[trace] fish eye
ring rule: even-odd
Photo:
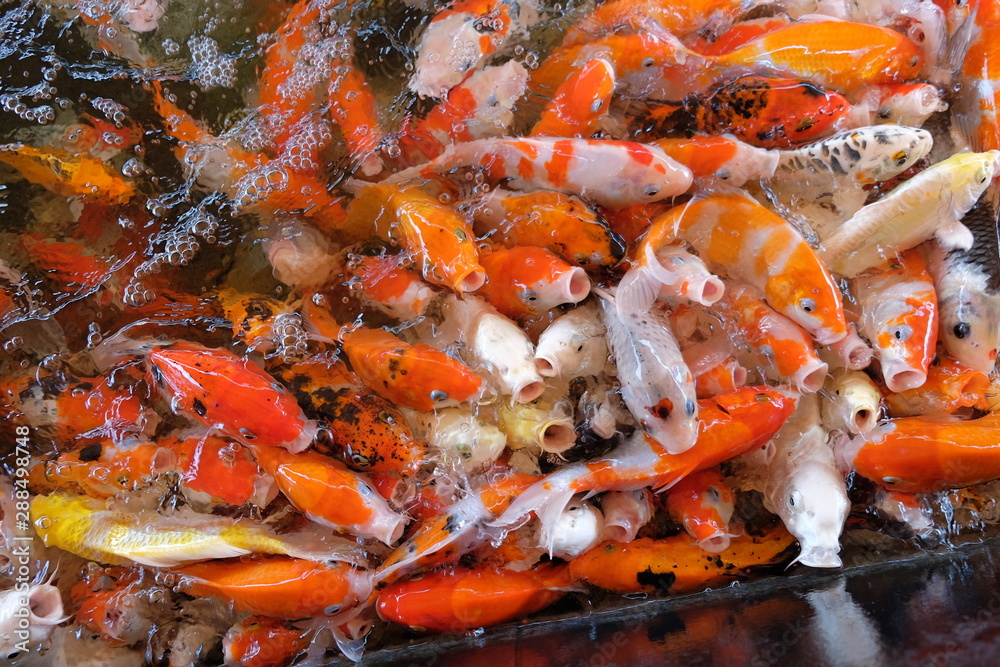
[[[969,324],[965,322],[959,322],[954,325],[953,331],[955,336],[960,339],[963,339],[969,336],[971,332],[971,328]]]
[[[889,107],[882,107],[878,112],[878,117],[881,119],[887,119],[891,117],[892,111]]]
[[[909,325],[904,325],[897,328],[893,334],[896,340],[901,340],[899,341],[907,340],[912,334],[912,329]]]
[[[356,465],[360,467],[367,467],[370,463],[368,458],[363,455],[359,453],[353,453],[351,456],[351,461]]]
[[[908,155],[906,151],[900,151],[895,154],[891,157],[897,166],[901,166],[905,164],[908,158]],[[885,117],[888,117],[888,113],[887,113]]]
[[[430,393],[430,397],[433,401],[438,402],[448,400],[448,395],[446,392],[439,390],[434,390]]]
[[[804,312],[811,313],[816,308],[816,304],[814,300],[810,298],[804,298],[799,301],[799,305]]]
[[[920,56],[916,55],[911,59],[910,63],[910,67],[915,67],[919,64],[920,60]]]
[[[657,186],[653,185],[649,185],[644,189],[643,194],[648,197],[654,197],[658,195],[660,190]]]
[[[977,178],[980,184],[985,184],[989,177],[989,175],[986,170],[980,170],[977,175]]]
[[[655,60],[651,57],[646,57],[648,58],[643,59],[641,64],[643,68],[646,68],[651,67],[655,64]]]

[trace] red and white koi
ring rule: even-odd
[[[486,285],[481,289],[483,296],[501,313],[516,320],[526,320],[558,306],[569,303],[575,304],[586,298],[590,292],[591,282],[585,271],[577,266],[573,266],[547,250],[531,246],[515,246],[509,249],[500,248],[480,253],[480,263],[487,275]]]
[[[666,501],[671,514],[678,518],[689,535],[693,537],[701,548],[710,553],[719,553],[728,548],[732,537],[738,536],[741,532],[730,532],[730,524],[735,508],[735,495],[726,483],[718,469],[714,467],[696,472],[679,481],[666,492]]]

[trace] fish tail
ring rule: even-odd
[[[622,316],[647,312],[656,300],[662,281],[648,265],[638,265],[629,270],[622,279],[618,286],[616,297],[618,312]]]
[[[501,515],[488,526],[512,530],[529,521],[532,513],[536,514],[541,526],[541,545],[551,556],[554,549],[554,530],[575,493],[570,482],[578,476],[573,469],[577,466],[569,466],[561,470],[559,476],[552,475],[534,484],[521,493]],[[571,477],[562,473],[572,470]]]

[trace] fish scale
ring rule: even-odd
[[[987,278],[986,288],[990,292],[1000,291],[1000,231],[997,214],[992,203],[984,199],[963,218],[962,223],[972,232],[974,240],[971,250],[965,251],[953,251],[948,258],[948,262],[962,262],[975,265]]]

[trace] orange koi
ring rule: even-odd
[[[351,471],[339,462],[316,452],[289,453],[278,448],[253,447],[258,464],[274,479],[279,489],[291,504],[316,523],[364,538],[374,537],[387,544],[397,541],[403,532],[406,519],[391,510],[385,500],[357,473]]]
[[[614,65],[604,58],[595,58],[585,64],[568,78],[556,91],[551,101],[549,101],[531,132],[531,136],[588,137],[598,129],[598,122],[607,114],[616,83]]]
[[[327,450],[352,468],[364,471],[409,473],[415,470],[426,457],[426,445],[415,439],[406,420],[395,405],[367,388],[361,378],[347,369],[346,365],[329,354],[315,355],[282,370],[281,378],[306,409],[326,420],[321,431],[327,435],[315,445],[321,451]]]
[[[626,544],[606,542],[595,547],[570,562],[570,571],[574,578],[605,589],[621,593],[655,592],[685,593],[721,584],[746,575],[750,568],[778,564],[790,559],[796,539],[779,525],[764,536],[758,537],[747,535],[733,539],[726,549],[719,553],[707,553],[691,536],[684,534],[660,540],[641,538]]]
[[[390,316],[403,321],[413,319],[422,315],[429,304],[437,294],[428,284],[423,281],[418,273],[401,264],[399,257],[391,255],[380,255],[376,256],[351,256],[347,268],[351,278],[348,283],[354,293],[365,302]]]
[[[375,152],[379,142],[385,136],[378,119],[378,105],[369,85],[362,73],[355,68],[350,60],[346,60],[334,68],[328,87],[327,96],[330,118],[339,125],[351,157],[359,162],[361,172],[366,176],[374,176],[382,171],[384,167],[380,158]]]
[[[937,343],[937,299],[933,281],[918,250],[912,249],[901,254],[885,268],[854,278],[852,285],[861,312],[859,332],[872,342],[879,359],[883,378],[890,392],[903,392],[921,387],[926,379],[929,366],[934,357]]]
[[[761,178],[766,179],[771,178],[778,166],[779,156],[777,152],[763,150],[745,143],[731,136],[714,136],[697,134],[687,138],[669,138],[656,140],[651,142],[665,151],[668,156],[687,167],[691,170],[695,181],[715,179],[738,187],[750,180]]]
[[[43,484],[46,491],[59,488],[68,489],[72,484],[93,498],[108,498],[125,491],[135,491],[147,480],[153,476],[176,468],[176,457],[169,451],[152,444],[140,445],[129,448],[112,446],[98,442],[60,455],[54,459],[38,463],[31,476]]]
[[[692,49],[705,56],[720,56],[735,50],[777,29],[789,25],[790,19],[785,15],[776,16],[737,22],[722,33],[717,35],[700,36],[690,44]]]
[[[509,248],[516,245],[541,247],[554,252],[568,262],[589,269],[612,266],[623,257],[625,244],[592,209],[575,197],[555,192],[545,191],[517,194],[495,189],[484,203],[476,208],[475,232]]]
[[[478,569],[456,568],[452,570],[432,572],[416,579],[397,583],[382,590],[378,597],[377,610],[381,618],[394,621],[417,631],[446,632],[461,632],[481,627],[491,626],[527,616],[548,606],[564,595],[573,583],[568,567],[548,564],[531,570],[515,571],[486,566]]]
[[[509,186],[519,190],[549,190],[574,195],[612,209],[665,199],[685,192],[693,182],[690,170],[671,159],[659,147],[625,141],[538,137],[514,139],[503,138],[478,140],[449,146],[440,156],[426,165],[399,172],[386,180],[394,182],[431,178],[464,167],[483,168],[492,180],[510,179]]]
[[[282,356],[290,355],[289,346],[282,343],[285,335],[294,336],[295,323],[297,323],[301,339],[301,348],[305,343],[305,334],[301,330],[301,318],[291,307],[273,298],[258,294],[245,294],[232,289],[225,289],[214,294],[223,308],[225,317],[233,323],[233,336],[248,346],[250,350],[269,352],[277,348]]]
[[[298,404],[284,387],[253,362],[239,357],[227,350],[207,348],[193,343],[178,342],[167,345],[157,344],[148,353],[148,361],[153,379],[170,394],[172,409],[207,427],[220,429],[225,434],[247,444],[259,444],[285,448],[292,452],[299,452],[309,447],[316,435],[316,424],[306,418]]]
[[[519,62],[512,60],[503,65],[475,71],[449,92],[447,98],[438,103],[424,118],[411,122],[399,139],[399,145],[407,163],[416,164],[438,157],[449,144],[503,135],[513,121],[513,106],[526,90],[528,72]]]
[[[962,421],[951,418],[906,417],[884,421],[865,437],[859,437],[841,449],[840,455],[844,465],[862,476],[894,490],[912,493],[929,493],[948,488],[963,488],[1000,478],[1000,414],[991,413],[979,419]]]
[[[533,23],[535,12],[531,7],[516,0],[455,0],[448,9],[438,13],[427,27],[420,39],[414,73],[409,82],[410,89],[422,97],[444,98],[447,92],[462,81],[470,70],[477,69],[483,61],[502,47],[512,32],[525,22]]]
[[[120,126],[101,119],[84,115],[85,123],[71,125],[65,130],[60,146],[70,152],[85,153],[94,158],[105,160],[115,156],[125,149],[133,146],[141,136],[139,130],[131,124]]]
[[[653,110],[649,117],[680,129],[690,129],[711,134],[728,132],[755,147],[789,149],[818,139],[831,132],[837,122],[848,114],[851,106],[843,96],[808,81],[751,75],[744,75],[704,95],[687,98],[681,108],[669,105]]]
[[[193,564],[174,570],[180,577],[178,589],[194,597],[220,597],[230,600],[236,610],[275,618],[292,620],[301,618],[329,616],[349,607],[365,597],[367,588],[367,576],[344,563],[337,562],[327,565],[289,557],[279,556],[230,561],[211,561]]]
[[[67,290],[79,289],[86,290],[94,290],[109,280],[112,276],[113,266],[109,265],[106,257],[89,254],[86,245],[73,241],[59,242],[40,234],[22,234],[18,240],[31,257],[34,264],[45,271],[46,276],[64,285]]]
[[[989,378],[985,374],[970,368],[950,357],[943,356],[934,360],[928,369],[925,381],[918,387],[894,393],[885,393],[884,398],[893,417],[921,416],[935,418],[942,418],[963,408],[981,407],[990,386]]]
[[[292,663],[296,656],[308,647],[311,633],[293,627],[285,621],[261,616],[251,616],[233,626],[223,638],[223,653],[226,664],[241,667],[286,667]]]
[[[648,229],[652,220],[674,207],[668,202],[655,202],[650,204],[640,204],[628,207],[615,211],[606,210],[602,212],[605,216],[611,229],[620,236],[625,245],[633,245]]]
[[[584,44],[607,35],[618,33],[636,33],[648,28],[652,24],[662,29],[682,36],[694,33],[716,21],[727,24],[745,8],[739,0],[691,0],[682,3],[671,0],[610,0],[601,4],[567,31],[562,44],[568,46]]]
[[[73,602],[79,605],[74,621],[87,630],[99,635],[104,642],[111,646],[124,646],[144,639],[151,626],[149,594],[153,589],[141,568],[100,568],[86,574],[72,589],[70,594]]]
[[[735,502],[735,495],[725,482],[717,468],[713,467],[692,474],[679,481],[666,492],[666,500],[672,514],[678,518],[689,535],[694,538],[700,547],[709,553],[719,553],[726,550],[735,534],[729,531],[730,523],[734,510]]]
[[[590,293],[590,279],[582,268],[572,266],[546,249],[530,246],[515,246],[509,249],[499,249],[480,255],[480,262],[489,277],[481,292],[499,312],[514,319],[524,320],[566,303],[579,303]]]
[[[709,71],[730,68],[751,68],[755,71],[768,70],[780,74],[797,77],[840,92],[848,92],[865,85],[896,83],[915,78],[925,61],[920,47],[906,36],[894,30],[875,25],[842,21],[799,21],[773,30],[728,53],[711,58]]]
[[[86,155],[74,154],[54,148],[41,149],[17,143],[0,145],[0,161],[18,170],[27,181],[40,185],[59,196],[95,198],[123,203],[128,202],[136,192],[134,186],[112,171],[104,161]]]
[[[190,492],[214,505],[223,504],[237,506],[252,502],[259,507],[266,507],[277,493],[272,480],[261,471],[245,446],[216,436],[207,435],[199,438],[172,439],[161,443],[161,447],[175,455],[182,486],[191,499]]]
[[[961,60],[961,68],[958,74],[958,90],[955,103],[955,124],[975,152],[1000,149],[1000,119],[997,114],[1000,104],[1000,46],[992,36],[1000,24],[1000,4],[994,0],[977,0],[968,4],[974,8],[969,19],[968,47]]]
[[[647,267],[653,263],[660,248],[680,237],[691,243],[710,269],[715,265],[722,266],[731,278],[745,282],[763,291],[768,304],[810,333],[817,342],[824,344],[836,343],[847,335],[847,326],[839,291],[830,273],[816,253],[792,225],[742,193],[738,192],[693,200],[687,204],[674,208],[653,220],[649,230],[640,242],[635,254]],[[618,306],[628,312],[641,310],[641,302],[632,306],[621,299]],[[630,270],[647,272],[643,282],[657,282],[654,274],[641,266]]]
[[[373,221],[375,230],[382,238],[399,242],[421,267],[425,281],[460,292],[478,290],[485,281],[485,274],[478,262],[472,229],[468,221],[450,206],[446,205],[416,187],[404,188],[380,184],[367,186],[359,192],[348,210],[351,226],[359,229],[355,240],[365,240],[371,236]]]
[[[481,389],[482,379],[465,365],[444,353],[424,344],[409,345],[384,329],[370,329],[362,327],[342,334],[343,349],[354,370],[372,390],[394,403],[421,410],[431,410],[469,400]]]
[[[776,433],[795,408],[796,399],[767,387],[742,387],[733,392],[698,402],[698,440],[694,447],[678,454],[669,454],[663,446],[639,431],[624,444],[603,457],[586,463],[573,463],[545,476],[537,483],[520,494],[494,523],[498,526],[518,525],[532,511],[537,514],[542,526],[543,542],[551,547],[550,529],[575,493],[633,490],[649,486],[656,490],[667,488],[691,473],[713,466],[765,443]]]
[[[775,311],[751,289],[743,286],[729,287],[723,299],[714,307],[721,317],[725,329],[738,341],[737,346],[742,347],[741,343],[745,343],[762,355],[773,365],[779,377],[786,379],[802,392],[816,392],[823,386],[828,370],[828,364],[824,363],[816,353],[812,341],[804,330],[788,318]]]

